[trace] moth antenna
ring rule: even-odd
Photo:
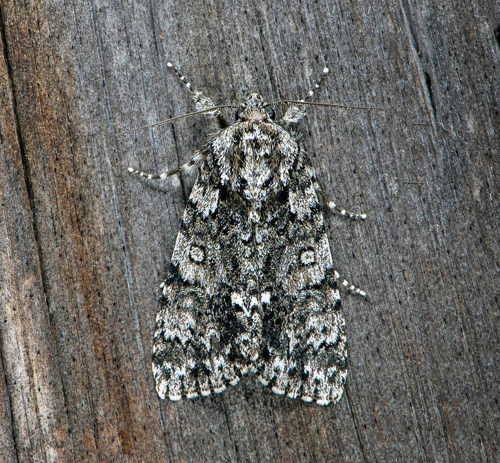
[[[145,125],[126,132],[130,132],[133,131],[147,128],[151,128],[163,125],[174,122],[174,121],[186,118],[203,114],[208,113],[214,112],[220,109],[229,108],[239,108],[239,106],[233,105],[220,105],[198,111],[193,112],[171,118],[152,124]]]
[[[283,100],[275,102],[269,103],[268,102],[267,106],[278,105],[288,105],[307,106],[311,106],[330,107],[340,109],[358,110],[375,111],[386,111],[382,108],[374,107],[369,107],[355,106],[336,104],[326,103],[310,102],[302,100]]]

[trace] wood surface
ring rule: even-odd
[[[499,368],[500,244],[499,168],[500,142],[500,2],[456,0],[219,1],[215,0],[118,2],[109,0],[70,1],[0,0],[0,369],[0,462],[496,462],[500,451]],[[174,403],[157,399],[149,360],[159,284],[166,272],[181,217],[194,177],[176,177],[155,184],[128,174],[128,165],[155,172],[185,163],[216,127],[207,117],[189,118],[157,129],[134,131],[137,127],[195,110],[189,95],[165,63],[172,61],[217,103],[239,103],[248,91],[260,91],[268,100],[302,98],[326,65],[333,72],[315,101],[382,107],[383,113],[310,108],[299,130],[326,191],[347,209],[369,214],[363,223],[325,216],[338,272],[370,293],[369,300],[343,294],[351,363],[346,392],[339,404],[323,407],[276,396],[250,376],[234,388],[214,397]]]

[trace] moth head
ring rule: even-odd
[[[275,113],[272,107],[268,106],[260,94],[256,93],[252,93],[236,112],[236,119],[242,121],[265,122],[269,122],[275,118]]]

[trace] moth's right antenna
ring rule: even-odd
[[[269,103],[268,106],[281,105],[292,105],[287,110],[282,120],[286,125],[299,122],[305,115],[305,110],[304,106],[317,106],[330,107],[340,109],[376,111],[384,111],[384,109],[375,107],[366,107],[337,104],[323,103],[311,102],[309,101],[315,93],[322,85],[327,78],[330,70],[325,66],[321,77],[317,82],[312,89],[309,90],[306,97],[302,100],[285,100]]]

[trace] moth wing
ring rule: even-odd
[[[239,228],[239,218],[234,213],[231,195],[224,195],[216,180],[210,177],[212,170],[204,165],[192,191],[183,218],[172,257],[169,275],[162,285],[162,295],[160,299],[160,308],[157,315],[153,351],[153,369],[158,395],[162,398],[168,397],[172,400],[208,395],[214,392],[222,392],[228,384],[234,385],[239,381],[244,365],[238,341],[244,329],[238,319],[238,315],[232,310],[231,297],[234,291],[234,273],[231,267],[234,259],[228,254],[238,249],[235,229]]]
[[[263,287],[272,293],[269,304],[263,304],[263,345],[259,370],[259,380],[266,385],[270,385],[275,393],[324,405],[338,401],[342,394],[347,372],[347,357],[345,327],[340,300],[336,273],[334,269],[323,218],[316,193],[312,170],[305,161],[292,174],[287,197],[279,207],[267,211],[268,225],[263,229],[267,246],[264,253],[266,263]]]

